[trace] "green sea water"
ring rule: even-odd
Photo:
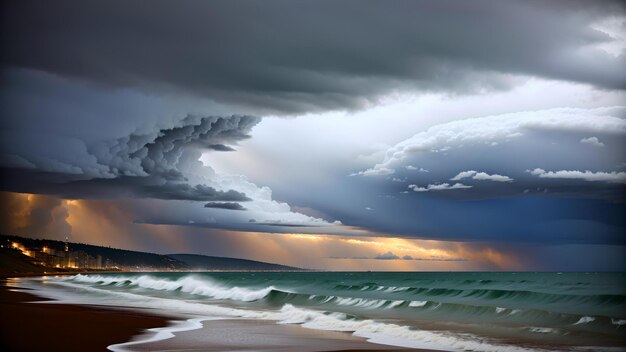
[[[51,278],[30,280],[21,284],[55,293],[57,298],[65,294],[80,303],[89,303],[90,299],[114,305],[140,305],[141,299],[168,310],[190,313],[276,320],[285,323],[301,324],[306,327],[350,332],[400,346],[428,346],[445,350],[570,350],[574,351],[623,350],[626,345],[626,273],[491,273],[353,272],[238,272],[178,273],[140,273],[96,274]]]

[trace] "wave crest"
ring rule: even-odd
[[[273,286],[270,286],[258,289],[251,289],[236,287],[225,287],[213,281],[206,278],[200,278],[193,276],[188,276],[182,277],[176,280],[171,280],[156,278],[149,275],[142,275],[137,277],[123,276],[114,276],[84,275],[78,274],[68,279],[74,282],[101,285],[112,285],[126,287],[136,287],[153,290],[164,291],[178,291],[195,295],[199,295],[209,297],[216,299],[223,299],[249,302],[261,299],[269,295],[272,291],[277,289]]]

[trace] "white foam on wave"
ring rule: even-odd
[[[505,311],[506,309],[507,308],[497,307],[495,309],[497,314],[499,314]]]
[[[57,303],[94,304],[140,308],[156,308],[164,314],[170,311],[174,315],[191,314],[211,317],[213,319],[235,317],[276,321],[285,324],[299,324],[304,327],[314,329],[350,332],[357,336],[364,337],[370,342],[402,347],[449,351],[521,352],[538,351],[516,346],[493,344],[484,339],[468,334],[459,335],[449,332],[438,332],[414,329],[400,325],[368,319],[360,320],[349,318],[344,313],[332,312],[325,312],[295,307],[287,303],[279,310],[270,310],[264,311],[225,307],[219,305],[185,301],[177,299],[151,297],[133,293],[106,290],[93,286],[87,286],[65,281],[48,281],[54,285],[25,285],[24,287],[35,289],[44,297],[62,299]],[[162,337],[176,330],[164,328]],[[182,324],[174,327],[187,329],[194,326]],[[68,286],[70,290],[64,289],[56,285]],[[110,297],[103,300],[103,296]]]
[[[557,332],[557,330],[552,328],[540,327],[530,327],[529,326],[528,331],[535,333],[539,333],[544,334],[553,333]]]
[[[114,352],[133,352],[134,350],[129,347],[138,345],[170,339],[175,337],[175,333],[200,329],[203,327],[202,322],[209,320],[215,320],[220,318],[196,318],[188,320],[172,322],[170,326],[159,328],[152,328],[147,330],[147,333],[139,336],[128,342],[121,343],[108,346],[107,349]]]
[[[395,300],[397,301],[393,301],[385,308],[390,309],[396,307],[404,303],[406,301],[402,300]]]
[[[195,295],[205,296],[217,299],[223,299],[243,301],[249,302],[261,299],[268,295],[275,287],[271,286],[255,290],[251,289],[236,287],[225,287],[206,278],[200,278],[192,276],[187,276],[174,280],[161,279],[147,275],[143,275],[135,277],[131,276],[117,276],[83,275],[79,274],[67,279],[74,282],[97,284],[101,285],[132,286],[148,289],[163,291],[179,291]]]
[[[466,334],[462,337],[452,333],[435,332],[423,330],[415,330],[405,326],[389,323],[378,322],[370,319],[366,320],[346,319],[346,315],[339,313],[326,314],[322,312],[295,307],[286,303],[279,312],[268,312],[267,318],[274,320],[278,319],[280,323],[291,324],[300,324],[304,327],[315,329],[351,332],[356,336],[365,337],[371,342],[402,347],[449,351],[476,351],[493,352],[497,351],[514,352],[527,352],[536,350],[515,346],[492,344],[482,339]],[[279,319],[284,315],[287,319]]]
[[[408,306],[411,307],[421,307],[425,306],[428,302],[429,301],[410,301]]]
[[[399,287],[391,286],[387,288],[387,289],[383,291],[389,293],[396,292],[400,292],[405,291],[411,288],[409,287]]]
[[[382,307],[386,305],[385,309],[390,309],[401,305],[407,301],[401,300],[396,300],[392,301],[383,299],[369,299],[365,298],[345,297],[336,297],[332,296],[320,303],[330,302],[332,299],[336,299],[334,301],[337,305],[346,306],[350,306],[369,309],[374,309]]]
[[[364,298],[342,297],[336,297],[332,296],[328,298],[331,298],[321,302],[324,303],[331,301],[329,300],[335,299],[334,303],[344,306],[351,306],[363,308],[368,308],[373,309],[378,308],[384,305],[390,301],[382,299],[368,299]]]
[[[330,296],[328,297],[321,302],[322,303],[326,303],[336,298],[335,296]]]
[[[583,316],[575,323],[572,325],[586,324],[594,321],[595,319],[595,318],[587,316]]]
[[[617,326],[620,327],[624,325],[626,325],[626,319],[613,319],[612,317],[611,322],[612,324]]]

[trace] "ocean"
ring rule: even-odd
[[[373,342],[404,347],[425,348],[449,351],[626,351],[626,273],[465,273],[379,272],[170,272],[165,273],[134,273],[94,274],[18,279],[12,283],[17,286],[36,290],[38,294],[67,303],[105,305],[142,308],[155,308],[173,315],[189,317],[189,330],[201,326],[202,317],[209,319],[245,318],[265,320],[283,324],[299,324],[306,328],[341,331],[364,337]],[[131,346],[118,346],[112,350],[132,350]]]

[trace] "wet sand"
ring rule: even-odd
[[[271,351],[290,352],[345,351],[416,351],[411,349],[406,349],[392,346],[369,343],[365,339],[341,332],[307,329],[297,325],[277,324],[269,321],[231,319],[227,320],[214,320],[204,321],[202,329],[180,332],[176,333],[177,338],[142,344],[133,346],[133,350],[140,351],[184,351],[189,352],[212,351],[250,351],[267,352]]]
[[[0,351],[106,351],[108,346],[131,341],[142,340],[154,335],[148,329],[165,327],[171,325],[171,321],[180,319],[161,316],[146,310],[137,311],[133,310],[62,304],[47,304],[33,303],[47,300],[29,293],[17,292],[6,286],[3,280],[0,284]],[[347,333],[307,329],[296,325],[276,324],[270,321],[229,319],[203,321],[203,329],[180,332],[176,332],[176,338],[134,345],[131,350],[144,351],[255,351],[309,352],[322,351],[407,351],[411,350],[391,346],[369,343],[364,339]]]
[[[26,293],[12,291],[1,283],[0,288],[0,351],[106,351],[106,347],[112,344],[125,342],[149,328],[162,327],[168,325],[168,318],[148,315],[126,310],[122,311],[83,306],[78,306],[62,304],[40,304],[27,302],[45,301],[45,299]]]

